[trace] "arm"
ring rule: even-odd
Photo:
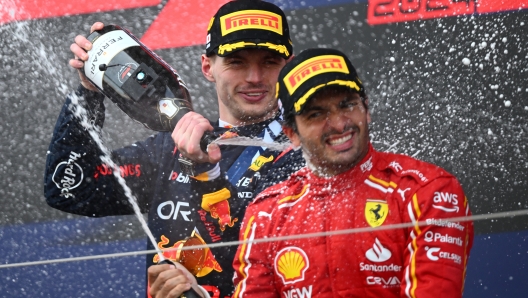
[[[68,96],[58,118],[48,152],[45,171],[44,192],[49,205],[60,210],[81,215],[98,216],[129,214],[133,213],[128,200],[125,196],[123,187],[119,185],[112,173],[118,171],[125,179],[133,191],[138,197],[142,211],[146,213],[147,198],[141,193],[149,193],[147,177],[150,170],[149,165],[155,162],[152,158],[153,149],[149,149],[149,141],[131,146],[112,152],[112,161],[118,165],[120,169],[114,169],[101,160],[102,150],[97,144],[101,142],[99,133],[104,123],[105,108],[103,103],[104,97],[87,79],[81,70],[88,57],[87,50],[91,49],[92,45],[84,36],[78,35],[69,48],[76,59],[70,59],[69,65],[78,71],[81,82],[79,88]],[[96,22],[91,26],[91,31],[102,29],[104,23]]]
[[[119,185],[113,173],[116,169],[109,168],[101,159],[102,152],[96,142],[104,121],[104,111],[103,96],[99,93],[88,90],[81,86],[77,91],[68,97],[58,118],[48,152],[45,171],[44,192],[48,204],[53,207],[66,212],[89,216],[100,216],[130,214],[134,213],[124,193],[123,187]],[[145,196],[140,194],[149,192],[146,175],[151,171],[150,166],[153,162],[147,158],[152,155],[147,149],[151,140],[118,150],[112,153],[112,160],[121,167],[119,171],[140,201],[140,206],[145,212],[147,202],[140,200]],[[85,124],[81,124],[81,119],[76,115],[82,110],[86,110]]]
[[[405,205],[410,222],[426,221],[429,225],[417,226],[409,230],[409,239],[404,255],[406,265],[401,286],[402,297],[462,297],[467,263],[473,240],[473,225],[471,221],[456,222],[449,218],[471,216],[467,200],[459,183],[453,176],[449,178],[438,178],[418,190],[412,198],[411,202]]]

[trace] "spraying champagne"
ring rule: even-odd
[[[87,38],[93,45],[92,49],[88,51],[89,57],[84,66],[83,71],[88,80],[130,117],[152,130],[163,132],[171,132],[183,115],[193,110],[191,97],[185,84],[176,71],[157,55],[149,49],[127,30],[117,25],[107,25],[102,29],[91,33]],[[206,151],[207,147],[215,138],[211,133],[205,133],[201,140],[200,144],[201,150]],[[192,170],[192,162],[184,158],[180,158],[183,168],[190,174],[194,174]],[[202,297],[191,288],[180,296],[189,298]],[[162,259],[160,263],[173,263],[168,259]],[[184,264],[185,257],[177,260]],[[191,252],[187,252],[187,259],[190,259]],[[202,250],[197,250],[198,255]]]

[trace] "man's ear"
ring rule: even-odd
[[[294,148],[300,147],[301,143],[299,135],[298,135],[292,127],[288,126],[283,126],[283,131],[290,140]]]
[[[208,57],[204,54],[203,53],[201,57],[202,67],[202,72],[204,76],[207,80],[211,82],[215,82],[215,79],[212,72],[212,64],[214,59],[210,57]]]

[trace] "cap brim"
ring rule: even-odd
[[[250,49],[258,49],[267,50],[274,53],[278,54],[285,59],[287,59],[292,55],[286,46],[282,45],[273,44],[268,42],[262,42],[262,40],[246,40],[227,44],[223,44],[216,48],[211,51],[209,56],[213,53],[221,57],[225,57],[231,54],[241,50]]]

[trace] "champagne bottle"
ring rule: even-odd
[[[87,38],[93,45],[92,49],[88,51],[89,59],[85,63],[83,71],[86,77],[107,97],[131,118],[141,123],[148,128],[157,131],[172,131],[180,119],[188,112],[193,110],[191,97],[185,84],[177,72],[157,55],[149,49],[127,30],[117,25],[107,25],[102,29],[91,33]],[[202,139],[200,145],[204,152],[208,146],[214,139],[213,134],[207,133]]]

